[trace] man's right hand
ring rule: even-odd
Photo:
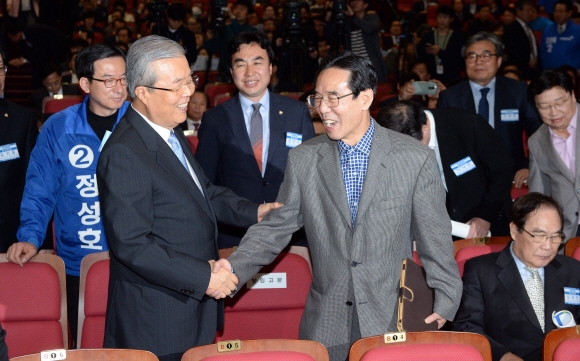
[[[238,282],[238,278],[231,272],[231,268],[225,267],[216,267],[214,262],[210,261],[210,267],[212,267],[212,271],[209,284],[206,293],[208,296],[213,297],[217,299],[223,298],[228,295],[236,289]]]
[[[398,94],[399,100],[407,100],[411,99],[414,95],[415,89],[413,85],[411,84],[415,81],[411,79],[411,81],[404,84],[399,90]]]
[[[37,254],[38,250],[36,246],[28,242],[18,242],[11,245],[7,251],[7,260],[10,262],[15,263],[21,266],[21,267],[33,257]]]

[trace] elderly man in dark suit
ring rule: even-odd
[[[158,36],[148,36],[135,42],[127,56],[127,84],[133,102],[102,150],[97,171],[97,175],[103,218],[110,245],[111,261],[104,347],[150,350],[162,360],[178,361],[186,350],[195,346],[212,343],[217,329],[223,321],[223,304],[205,295],[208,288],[228,294],[236,287],[237,279],[227,270],[212,274],[209,261],[218,257],[216,220],[248,228],[273,204],[258,205],[237,196],[229,189],[212,185],[207,179],[192,155],[179,124],[185,121],[187,104],[197,82],[197,78],[193,78],[183,48],[172,40]]]
[[[268,91],[274,53],[268,38],[264,33],[241,33],[235,36],[229,45],[230,71],[239,92],[234,98],[204,113],[199,131],[199,142],[195,156],[211,183],[230,188],[237,194],[257,203],[274,202],[283,179],[289,150],[301,143],[314,137],[313,124],[306,104],[290,98]],[[247,229],[220,225],[218,241],[220,248],[224,248],[238,246]],[[251,137],[256,133],[260,133],[260,148],[256,156],[254,147],[256,140]],[[301,241],[304,237],[303,233],[296,235],[295,241]],[[255,104],[260,107],[255,111]]]
[[[5,253],[12,243],[17,242],[16,234],[20,223],[20,206],[23,194],[26,172],[31,152],[35,145],[38,132],[35,115],[32,110],[1,98],[0,103],[0,191],[2,198],[0,205],[0,253]],[[7,72],[7,68],[3,51],[0,48],[0,94],[4,94],[4,87]]]
[[[524,129],[529,137],[540,127],[541,123],[538,113],[532,103],[528,100],[526,83],[496,75],[501,65],[503,53],[503,44],[495,34],[482,32],[468,38],[462,53],[465,60],[468,79],[453,86],[440,93],[437,108],[451,107],[466,109],[483,116],[500,136],[509,153],[515,161],[513,172],[515,188],[520,188],[529,177],[528,160],[525,156],[522,135]]]
[[[577,124],[580,107],[575,97],[573,83],[569,74],[563,71],[546,70],[530,83],[530,93],[534,98],[542,119],[544,123],[529,141],[530,151],[530,180],[529,185],[530,191],[537,191],[552,197],[560,203],[564,211],[564,232],[567,239],[580,235],[579,229],[580,195],[577,190],[580,189],[580,157],[578,153],[579,147],[580,129]]]
[[[411,101],[399,101],[382,110],[377,117],[377,122],[383,127],[412,136],[431,148],[435,153],[441,174],[440,175],[447,192],[446,203],[448,214],[453,221],[470,224],[470,230],[466,238],[485,237],[490,230],[492,235],[509,235],[509,211],[512,203],[510,195],[513,161],[509,156],[500,138],[480,116],[466,110],[454,108],[424,110],[420,105]]]
[[[453,258],[450,221],[445,208],[445,196],[434,153],[427,147],[408,137],[376,125],[369,112],[377,85],[377,77],[370,59],[347,53],[325,59],[315,85],[315,93],[308,98],[310,106],[317,108],[326,128],[327,136],[319,136],[290,151],[284,180],[277,200],[285,205],[274,211],[261,223],[250,228],[236,251],[228,260],[217,261],[213,271],[232,265],[242,284],[255,275],[262,266],[271,262],[288,243],[293,232],[304,226],[309,242],[313,268],[313,278],[300,327],[299,338],[319,341],[327,347],[333,361],[345,361],[351,343],[360,338],[397,330],[397,310],[399,277],[402,259],[412,256],[414,239],[421,261],[425,267],[427,282],[435,291],[434,312],[425,319],[426,323],[436,322],[439,327],[454,317],[461,291],[457,267]]]
[[[580,322],[580,307],[566,296],[565,287],[580,288],[580,262],[569,257],[557,254],[558,248],[563,239],[563,215],[559,204],[551,198],[535,191],[519,198],[513,205],[511,212],[510,234],[513,240],[503,251],[474,258],[466,262],[463,278],[463,295],[460,307],[453,324],[455,330],[482,334],[488,338],[492,348],[492,357],[494,361],[540,361],[544,335],[556,328],[553,319],[553,312],[564,310],[571,312],[576,322]]]

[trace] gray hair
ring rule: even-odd
[[[461,54],[464,59],[466,55],[465,53],[467,48],[476,42],[483,41],[488,41],[492,43],[495,47],[495,51],[498,58],[503,56],[504,46],[500,38],[496,34],[483,31],[481,31],[470,37],[466,41],[461,53]]]
[[[153,86],[157,80],[157,74],[151,68],[151,63],[161,59],[185,57],[185,50],[176,42],[165,37],[154,35],[150,35],[137,40],[129,49],[126,59],[127,65],[127,75],[128,91],[132,99],[135,99],[135,90],[137,86]]]

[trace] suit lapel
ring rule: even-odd
[[[458,156],[455,151],[457,149],[454,145],[458,144],[458,141],[451,131],[445,131],[447,124],[442,117],[438,118],[443,120],[436,123],[436,133],[438,146],[441,159],[441,165],[443,168],[443,172],[448,192],[449,194],[449,190],[454,189],[454,184],[457,179],[450,166],[454,162],[458,161],[461,155]],[[436,114],[432,112],[435,118]]]
[[[205,199],[198,188],[193,179],[188,173],[177,157],[170,148],[154,129],[150,127],[142,117],[130,106],[125,115],[127,119],[135,128],[143,140],[146,146],[150,151],[155,152],[156,161],[158,165],[174,177],[178,182],[182,184],[193,197],[212,220],[214,219]],[[178,137],[183,149],[189,149],[186,140],[179,139],[184,137],[181,130]],[[188,160],[193,167],[192,158],[187,156],[190,152],[184,151]],[[201,181],[200,173],[197,172],[198,177]]]
[[[460,97],[460,101],[462,105],[462,108],[469,110],[470,110],[476,113],[476,109],[474,99],[473,101],[473,96],[470,85],[469,86],[469,81],[464,81],[466,82],[461,83],[461,91],[459,95]]]
[[[575,186],[576,189],[580,188],[580,176],[579,178],[578,173],[580,170],[580,149],[578,146],[580,143],[580,123],[579,125],[577,121],[576,130],[575,138],[576,136],[575,163],[575,167],[576,173],[574,178]],[[580,104],[576,103],[577,111],[577,116],[580,115]]]
[[[0,98],[0,146],[5,145],[3,141],[3,139],[5,135],[8,131],[10,127],[12,121],[8,112],[8,102],[4,99]]]
[[[337,142],[329,139],[328,141],[321,146],[318,152],[318,171],[324,185],[320,188],[329,193],[330,198],[341,215],[346,224],[351,225],[352,221],[344,184],[342,172],[340,164],[339,153]]]
[[[283,124],[284,125],[285,118],[282,108],[281,110],[279,99],[277,95],[271,92],[270,91],[269,121],[270,137],[269,142],[268,153],[268,157],[267,164],[273,164],[273,160],[277,152],[281,146],[280,139],[285,139],[284,130]],[[268,167],[266,167],[266,172],[268,171]]]
[[[545,315],[545,334],[556,328],[552,320],[552,312],[561,310],[565,308],[563,289],[565,286],[561,271],[561,265],[558,260],[554,259],[544,268],[544,293]]]
[[[393,163],[390,158],[390,154],[392,149],[392,145],[388,133],[375,124],[375,132],[373,137],[367,170],[361,193],[360,201],[357,212],[356,223],[363,219],[374,199],[378,191],[386,178],[385,173],[390,168]]]
[[[245,153],[253,157],[253,151],[246,125],[240,101],[239,95],[224,104],[226,108],[226,115],[233,134],[240,148]],[[261,175],[257,162],[252,162],[251,166],[255,172]]]
[[[543,127],[539,128],[540,136],[538,140],[542,149],[543,149],[547,158],[552,160],[553,164],[557,167],[559,171],[570,183],[574,184],[575,181],[569,169],[562,160],[560,156],[556,151],[553,144],[551,139],[551,135],[548,126]],[[576,149],[576,153],[579,153],[578,149]],[[578,160],[575,162],[578,163]]]
[[[540,325],[531,303],[518,269],[510,251],[510,246],[508,245],[500,254],[495,264],[502,269],[496,274],[500,282],[515,304],[519,307],[521,311],[530,322],[541,331]]]

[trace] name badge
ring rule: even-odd
[[[287,132],[286,135],[286,147],[293,148],[301,144],[302,142],[302,134],[293,133],[291,132]]]
[[[475,164],[474,163],[470,157],[469,156],[455,163],[451,164],[451,167],[456,176],[460,176],[476,168]]]
[[[112,133],[111,131],[107,130],[106,131],[104,135],[103,139],[99,148],[99,152],[101,152],[101,151],[108,139]]]
[[[506,122],[514,122],[519,120],[519,110],[517,109],[502,109],[501,112],[501,121]]]
[[[565,304],[572,305],[580,305],[580,288],[564,287],[564,290]]]
[[[20,158],[18,150],[16,143],[11,143],[13,144],[8,144],[0,146],[0,162],[7,161]]]

